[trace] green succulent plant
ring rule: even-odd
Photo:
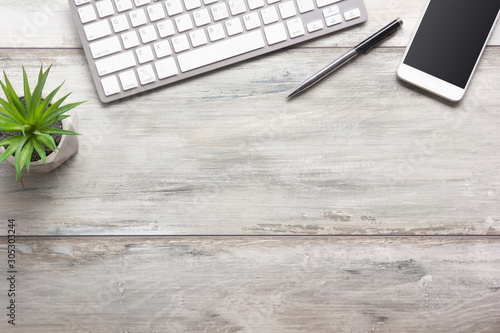
[[[68,117],[65,113],[85,102],[73,103],[61,106],[64,101],[70,94],[66,95],[53,103],[52,101],[64,82],[42,99],[42,94],[51,66],[44,72],[41,65],[36,86],[31,93],[25,69],[23,68],[24,104],[16,94],[4,71],[5,83],[0,81],[1,87],[5,94],[7,100],[0,98],[0,131],[7,132],[14,132],[15,135],[6,138],[0,142],[0,146],[8,146],[0,156],[0,163],[14,154],[16,174],[16,182],[19,178],[22,184],[21,172],[24,166],[29,174],[30,161],[34,150],[38,152],[43,162],[46,163],[46,155],[44,145],[54,152],[57,148],[54,139],[50,134],[73,135],[78,133],[50,126]]]

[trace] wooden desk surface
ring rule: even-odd
[[[98,100],[66,1],[43,0],[36,2],[21,0],[0,5],[0,68],[6,72],[17,90],[22,91],[21,64],[33,78],[41,64],[53,66],[46,88],[52,89],[65,80],[62,93],[73,92],[69,101],[90,100],[77,109],[81,145],[79,153],[51,174],[25,176],[26,192],[14,181],[15,171],[9,164],[0,164],[0,256],[0,331],[14,330],[7,320],[7,241],[8,219],[15,219],[17,260],[16,328],[20,332],[292,332],[500,332],[500,304],[500,30],[497,26],[463,101],[457,104],[447,103],[398,80],[395,71],[426,1],[365,0],[370,19],[363,25],[113,104],[104,105]],[[380,46],[294,100],[285,100],[287,93],[308,76],[396,17],[404,19],[403,29]]]

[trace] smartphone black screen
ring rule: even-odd
[[[500,9],[500,0],[432,0],[428,6],[403,63],[439,78],[460,87],[465,88],[486,41]]]

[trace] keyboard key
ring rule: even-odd
[[[136,65],[136,60],[131,50],[127,52],[123,53],[106,58],[101,60],[97,60],[95,63],[97,70],[99,76],[101,76],[119,71],[123,69],[129,68]]]
[[[157,58],[161,58],[172,54],[172,52],[168,41],[166,40],[153,44],[155,52]]]
[[[204,29],[200,29],[188,33],[193,47],[197,47],[205,44],[208,42],[207,39]]]
[[[147,66],[139,67],[137,70],[140,82],[143,85],[154,82],[156,79],[153,69],[151,65],[145,65]]]
[[[177,28],[177,29],[179,32],[183,32],[189,30],[193,28],[193,24],[191,20],[190,14],[183,14],[185,15],[177,16],[175,17],[175,21]]]
[[[264,5],[264,0],[248,0],[248,5],[251,10],[253,10],[257,8],[263,7]]]
[[[90,48],[93,58],[96,59],[108,55],[121,51],[121,45],[117,36],[113,36],[90,44]]]
[[[323,16],[326,18],[330,16],[332,16],[340,13],[339,7],[336,5],[328,7],[323,10]]]
[[[129,90],[138,87],[138,83],[134,70],[130,70],[119,74],[120,81],[124,90]]]
[[[83,27],[88,41],[90,41],[110,35],[111,35],[111,30],[107,20],[103,20],[98,22],[89,24]]]
[[[212,6],[211,9],[214,20],[214,21],[218,21],[228,17],[229,16],[227,8],[226,3],[222,2]]]
[[[75,0],[75,4],[78,6],[86,3],[88,3],[92,0]]]
[[[311,11],[315,9],[313,0],[296,0],[298,9],[300,13],[303,13]]]
[[[183,8],[182,5],[181,0],[166,0],[165,2],[165,6],[167,10],[167,12],[169,16],[173,16],[182,12],[183,12]]]
[[[262,10],[261,9],[261,14],[263,22],[265,25],[276,22],[279,20],[276,8],[277,7],[273,6],[271,7],[266,8]]]
[[[104,0],[96,3],[96,7],[100,18],[103,18],[111,15],[115,13],[114,8],[112,4],[111,0]]]
[[[174,59],[171,57],[166,59],[158,61],[155,64],[155,68],[159,79],[162,79],[176,75],[178,72],[177,66]]]
[[[147,46],[141,47],[136,49],[136,52],[137,58],[140,64],[141,64],[154,60],[154,56],[151,48],[148,44]]]
[[[130,31],[121,35],[121,38],[125,49],[128,49],[139,45],[139,41],[137,35],[138,34],[134,31]]]
[[[133,27],[136,27],[147,23],[147,20],[146,15],[144,11],[144,9],[140,8],[129,13],[130,20]]]
[[[125,14],[124,14],[113,17],[111,20],[111,23],[113,27],[114,32],[116,33],[127,30],[130,26],[129,25],[128,20]]]
[[[212,41],[216,41],[224,38],[225,36],[224,28],[223,28],[222,24],[219,23],[209,27],[207,30],[208,30],[210,40]]]
[[[243,19],[246,30],[251,30],[261,26],[260,18],[259,17],[258,13],[254,12],[251,13],[243,16]]]
[[[246,8],[245,1],[243,0],[231,0],[227,3],[229,3],[229,5],[231,13],[233,16],[246,12]]]
[[[165,18],[165,12],[161,3],[160,3],[147,7],[147,11],[150,21],[152,22]]]
[[[301,36],[305,34],[305,31],[304,26],[300,17],[299,17],[286,21],[288,31],[291,38],[297,38],[295,37]]]
[[[150,0],[134,0],[134,2],[136,6],[137,7],[145,5],[150,3]]]
[[[121,12],[132,9],[132,4],[131,0],[114,0],[118,12]]]
[[[156,30],[155,30],[154,26],[147,26],[138,30],[141,37],[142,43],[146,44],[147,43],[156,40],[157,38]]]
[[[209,9],[204,8],[197,11],[193,12],[193,17],[195,21],[195,25],[198,27],[208,24],[211,22],[210,16],[208,10]]]
[[[295,5],[293,1],[285,1],[287,2],[280,3],[278,7],[279,7],[280,14],[282,18],[282,19],[286,19],[296,15],[297,13],[295,7]]]
[[[266,27],[264,30],[268,44],[270,45],[275,44],[279,42],[284,41],[287,39],[287,34],[283,23],[280,23],[282,22]]]
[[[308,32],[312,32],[317,31],[323,29],[324,25],[322,20],[316,20],[318,21],[314,21],[307,24],[307,28]]]
[[[225,22],[226,28],[229,36],[232,36],[237,34],[243,32],[243,28],[241,22],[241,21],[237,16],[236,18],[226,21]]]
[[[79,16],[82,23],[87,23],[96,20],[96,14],[93,6],[92,5],[88,5],[77,9],[78,10]]]
[[[184,0],[184,5],[185,3],[186,10],[191,10],[193,9],[198,8],[202,5],[201,4],[200,0]]]
[[[211,45],[192,50],[178,55],[178,60],[181,71],[186,72],[196,68],[202,67],[207,65],[261,48],[265,46],[265,44],[261,30],[256,30],[249,33],[236,36]]]
[[[346,12],[344,12],[344,17],[346,21],[347,21],[360,17],[361,14],[359,9],[357,8],[350,10]]]
[[[316,0],[317,5],[319,8],[338,2],[342,0]]]
[[[175,30],[173,24],[174,23],[170,20],[166,20],[157,24],[158,31],[160,35],[161,38],[164,38],[172,35],[175,34]]]
[[[326,18],[325,21],[327,26],[331,26],[342,23],[342,18],[340,14],[336,14],[338,15],[331,16]]]
[[[188,49],[189,49],[189,42],[187,37],[184,33],[183,35],[176,36],[172,38],[172,44],[175,51],[177,53],[184,51]]]
[[[107,77],[101,80],[101,82],[105,95],[108,96],[115,94],[120,92],[120,87],[117,80],[116,76],[112,75],[114,76]]]

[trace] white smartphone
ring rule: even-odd
[[[398,77],[403,80],[452,101],[459,101],[463,96],[497,20],[500,12],[500,0],[430,0],[427,4],[424,13],[399,66],[397,72]]]

